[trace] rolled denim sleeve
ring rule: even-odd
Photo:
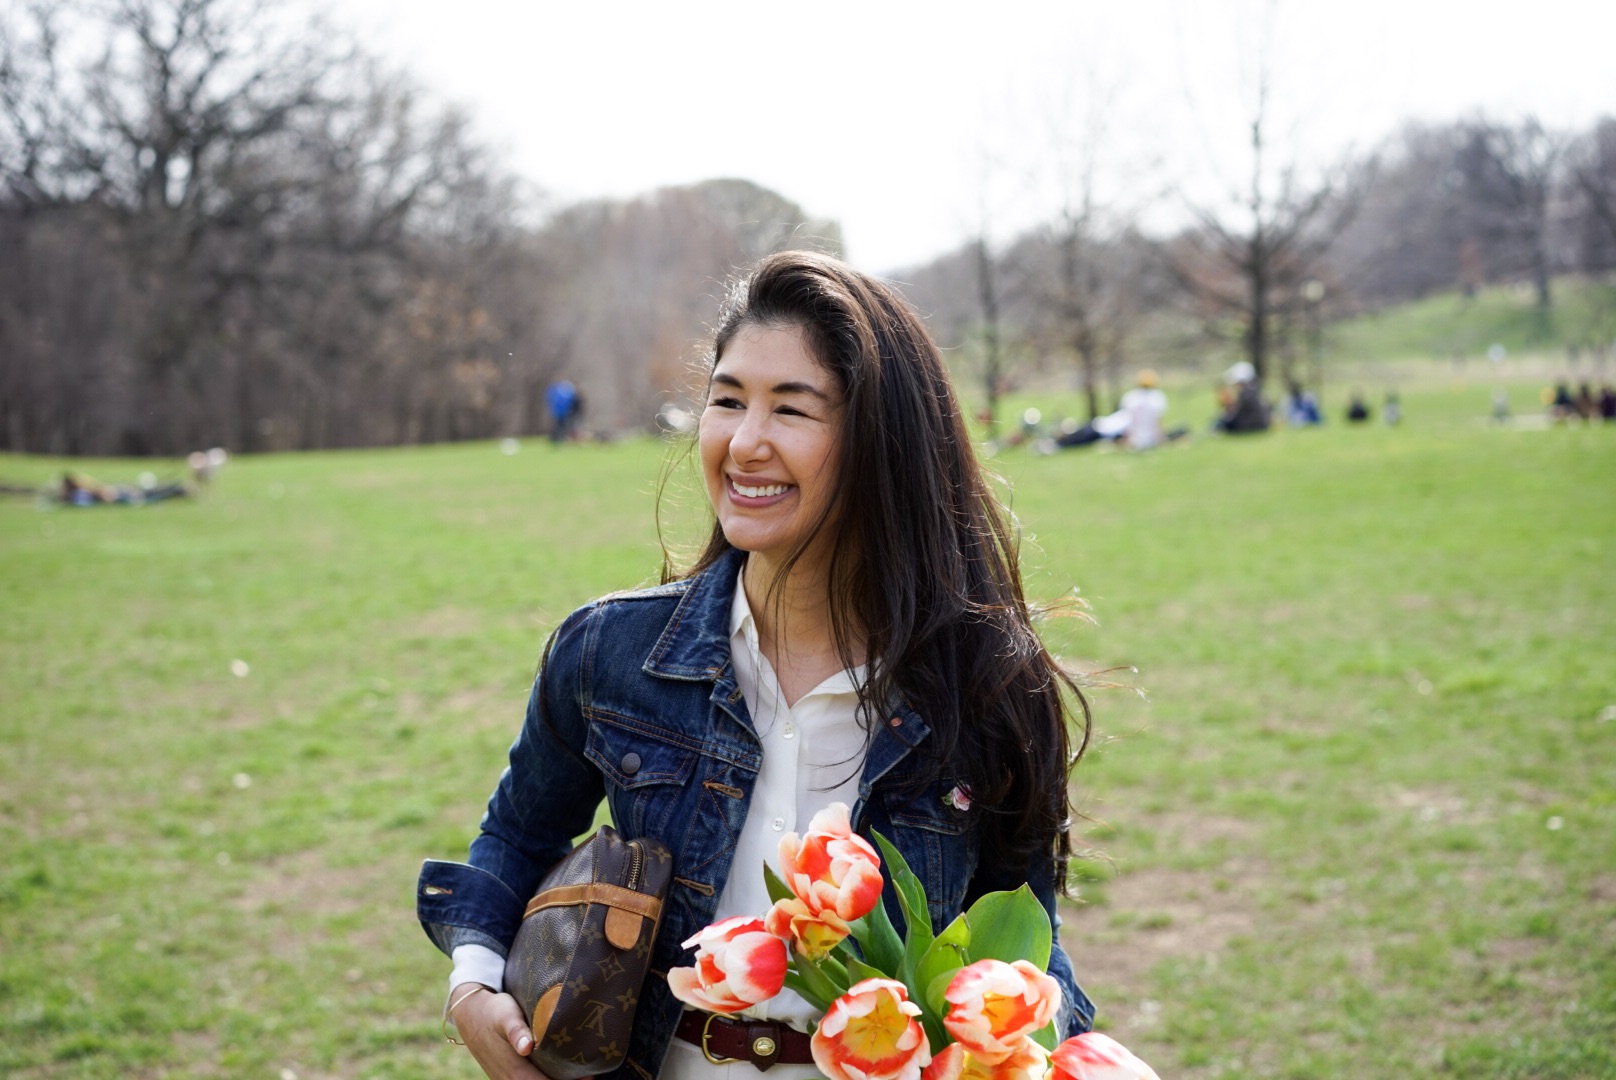
[[[505,955],[519,927],[525,906],[546,871],[571,850],[573,839],[588,829],[605,791],[600,774],[583,756],[588,724],[586,706],[587,689],[582,678],[592,654],[591,607],[576,612],[554,633],[530,695],[522,729],[509,750],[509,762],[492,794],[465,864],[428,859],[421,870],[417,891],[418,916],[428,936],[446,953],[463,944],[481,944]]]

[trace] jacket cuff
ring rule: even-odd
[[[430,939],[448,955],[459,945],[480,944],[504,956],[520,925],[524,903],[502,880],[490,873],[468,864],[427,859],[423,864],[417,887],[417,915]]]

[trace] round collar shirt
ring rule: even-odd
[[[762,748],[762,764],[736,848],[731,873],[719,896],[714,922],[737,916],[763,917],[772,905],[767,893],[762,866],[766,862],[779,873],[779,842],[787,832],[805,833],[814,814],[837,800],[851,807],[856,803],[867,735],[858,721],[857,686],[866,674],[865,666],[833,674],[790,706],[786,703],[773,667],[761,651],[757,628],[742,581],[738,579],[731,611],[730,638],[732,665]],[[760,1072],[748,1062],[716,1066],[707,1061],[697,1046],[676,1038],[672,1043],[660,1074],[663,1080],[757,1080]],[[800,1030],[811,1031],[817,1015],[813,1007],[788,989],[747,1011],[742,1015],[787,1022]],[[813,1065],[776,1065],[769,1070],[769,1080],[803,1080],[821,1075]]]

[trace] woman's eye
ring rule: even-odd
[[[739,401],[732,397],[716,397],[708,402],[709,407],[723,408],[728,409],[737,409],[743,407]]]

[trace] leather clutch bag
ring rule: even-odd
[[[529,1061],[553,1080],[573,1080],[610,1071],[622,1064],[673,868],[671,854],[654,839],[624,840],[612,827],[603,825],[589,840],[579,845],[546,875],[528,906],[507,958],[503,985],[523,1008],[535,1041]]]

